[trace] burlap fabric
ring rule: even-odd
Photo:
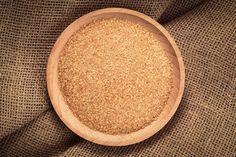
[[[126,0],[114,1],[87,0],[75,1],[7,1],[1,0],[0,5],[0,111],[0,156],[98,156],[190,156],[236,156],[236,4],[235,0],[221,1],[176,1],[172,0],[162,1],[155,0],[131,1]],[[55,113],[48,97],[45,77],[47,60],[53,45],[60,33],[73,21],[84,14],[97,9],[108,7],[123,7],[133,9],[144,13],[158,20],[174,37],[182,53],[186,69],[186,84],[183,99],[176,113],[169,123],[157,134],[141,143],[125,147],[109,147],[97,145],[80,138],[73,133],[63,124]]]

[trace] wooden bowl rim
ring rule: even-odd
[[[183,60],[180,52],[174,40],[168,32],[158,23],[154,20],[148,16],[142,13],[133,10],[122,8],[105,8],[107,9],[102,9],[91,12],[79,18],[69,25],[61,34],[54,45],[48,60],[47,71],[47,83],[48,93],[51,100],[53,106],[56,112],[65,125],[78,135],[83,138],[98,144],[110,146],[121,146],[134,144],[142,141],[150,137],[156,133],[165,126],[168,121],[169,121],[176,111],[178,107],[182,97],[184,89],[185,75]],[[61,46],[61,42],[65,37],[69,38],[67,33],[81,21],[99,15],[109,13],[122,13],[130,15],[135,16],[149,23],[159,30],[165,37],[167,39],[174,50],[176,57],[178,61],[180,78],[179,79],[179,90],[174,104],[168,115],[161,115],[162,117],[157,119],[162,121],[159,121],[156,120],[144,128],[132,133],[127,134],[115,135],[111,135],[96,131],[89,128],[80,122],[73,114],[65,103],[61,93],[58,86],[57,73],[57,68],[59,52],[57,47]]]

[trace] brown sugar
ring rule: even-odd
[[[72,36],[65,46],[61,54],[58,67],[58,76],[60,88],[67,104],[77,118],[85,125],[94,130],[110,134],[124,134],[133,132],[143,128],[156,119],[166,104],[173,85],[172,77],[173,73],[171,63],[164,49],[160,45],[160,41],[145,27],[127,20],[111,18],[112,19],[101,20],[95,21],[84,27]]]

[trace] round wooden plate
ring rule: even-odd
[[[71,24],[65,29],[57,40],[52,50],[48,61],[47,70],[47,84],[49,96],[55,110],[58,115],[68,128],[78,135],[88,140],[98,144],[113,146],[121,146],[133,144],[144,140],[148,138],[158,132],[171,118],[174,114],[177,109],[181,99],[183,93],[185,76],[184,70],[184,66],[181,54],[175,42],[168,32],[159,24],[151,18],[139,12],[127,9],[119,8],[108,8],[91,12],[81,17],[75,21]],[[115,18],[113,17],[127,19],[144,26],[157,35],[159,41],[161,41],[161,45],[166,51],[174,67],[174,87],[170,95],[167,103],[158,118],[149,125],[144,128],[132,133],[126,134],[116,135],[112,135],[96,131],[89,128],[80,122],[73,114],[66,104],[64,100],[58,84],[58,64],[60,53],[65,45],[69,38],[83,26],[89,24],[95,20],[109,18]]]

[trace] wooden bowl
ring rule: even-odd
[[[113,146],[121,146],[133,144],[144,140],[148,138],[158,132],[171,118],[177,109],[181,99],[183,93],[185,76],[184,70],[184,66],[181,54],[175,42],[168,32],[159,24],[151,18],[141,13],[132,10],[119,8],[108,8],[91,12],[81,17],[75,21],[71,24],[65,29],[57,40],[52,50],[48,61],[47,70],[47,84],[49,96],[55,110],[58,115],[68,128],[69,128],[75,133],[83,138],[98,144]],[[174,87],[170,95],[167,103],[158,118],[149,125],[144,128],[137,131],[128,134],[112,135],[96,131],[89,128],[83,124],[74,116],[72,112],[66,104],[64,100],[58,84],[58,65],[60,52],[62,51],[63,47],[71,36],[83,26],[94,21],[99,19],[114,18],[114,17],[127,19],[146,27],[157,35],[162,47],[166,50],[172,63],[174,67]]]

